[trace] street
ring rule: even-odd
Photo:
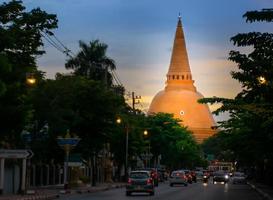
[[[66,200],[90,200],[88,199],[97,200],[122,200],[129,199],[140,200],[144,199],[171,200],[179,200],[183,199],[196,200],[257,200],[261,199],[258,194],[247,185],[236,185],[230,184],[222,185],[220,184],[214,185],[210,182],[209,184],[205,185],[202,183],[194,183],[186,187],[178,185],[179,186],[170,187],[167,182],[166,183],[162,183],[157,187],[155,192],[155,196],[150,196],[144,193],[135,193],[131,196],[125,196],[125,188],[114,189],[106,191],[89,194],[76,194],[63,196],[59,199]]]

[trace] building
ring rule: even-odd
[[[203,98],[202,94],[197,91],[192,78],[187,52],[183,30],[182,26],[181,17],[179,17],[175,35],[171,59],[169,69],[167,75],[166,85],[164,90],[158,92],[151,102],[148,114],[151,114],[160,112],[169,113],[173,114],[175,118],[182,120],[180,123],[188,127],[192,131],[194,136],[198,142],[202,142],[205,139],[212,135],[217,131],[212,128],[215,126],[215,122],[209,109],[207,105],[197,103],[198,99]]]

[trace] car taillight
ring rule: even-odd
[[[132,184],[132,181],[129,177],[128,182],[128,184]]]
[[[182,177],[185,179],[187,179],[187,176],[185,175]]]
[[[152,179],[150,178],[148,179],[147,180],[147,184],[150,185],[153,183]]]

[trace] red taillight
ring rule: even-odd
[[[182,177],[185,179],[187,179],[187,176],[185,175]]]
[[[132,184],[132,181],[129,177],[128,182],[128,184]]]
[[[150,185],[153,183],[152,179],[150,178],[148,179],[147,180],[147,184]]]

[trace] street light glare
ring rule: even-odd
[[[28,85],[34,85],[36,83],[36,79],[32,73],[30,73],[26,75],[26,81]]]
[[[34,78],[28,78],[27,81],[28,84],[31,85],[35,84],[36,83],[36,79]]]
[[[120,124],[122,120],[120,119],[122,118],[117,118],[116,122],[119,124]]]
[[[261,76],[257,78],[259,79],[258,80],[260,84],[265,84],[266,82],[266,81],[265,77]]]
[[[145,129],[143,133],[146,137],[148,135],[148,131],[146,130]]]

